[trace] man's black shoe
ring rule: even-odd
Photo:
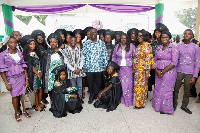
[[[176,110],[177,106],[178,105],[174,105],[173,109],[174,107],[174,112]]]
[[[82,104],[85,102],[81,99],[80,103],[81,101],[81,105]]]
[[[165,113],[161,111],[160,110],[160,114],[167,114]]]
[[[188,108],[183,108],[181,107],[182,110],[189,114],[193,114],[192,113]]]

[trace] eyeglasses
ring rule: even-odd
[[[15,34],[12,36],[20,36],[21,38],[21,35],[19,34]]]
[[[139,37],[138,35],[138,38],[142,38],[143,36],[144,35],[140,35]]]

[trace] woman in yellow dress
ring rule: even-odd
[[[148,82],[147,84],[148,79],[150,76],[150,71],[153,66],[154,68],[154,60],[152,52],[152,49],[148,41],[150,39],[149,34],[150,33],[144,30],[140,30],[138,33],[138,40],[140,44],[140,45],[137,46],[135,53],[134,61],[133,72],[135,73],[134,78],[134,93],[133,108],[140,109],[140,108],[144,108],[146,99],[147,98]]]

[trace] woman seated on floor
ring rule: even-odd
[[[52,102],[50,110],[53,114],[55,117],[59,118],[67,116],[67,111],[70,111],[68,112],[74,114],[76,113],[80,113],[82,109],[82,105],[81,105],[79,97],[77,97],[77,90],[81,88],[79,87],[71,87],[65,88],[67,87],[66,84],[66,67],[65,65],[61,65],[52,70],[53,71],[51,72],[56,74],[55,79],[54,88],[53,86],[52,95]]]
[[[94,103],[94,107],[97,108],[102,108],[106,109],[107,112],[115,110],[121,101],[122,89],[121,84],[118,75],[119,74],[115,71],[120,69],[120,68],[115,62],[111,61],[110,61],[108,63],[107,71],[106,69],[109,78],[105,85],[105,89],[101,92],[99,93],[98,97],[99,99]]]

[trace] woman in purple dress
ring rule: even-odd
[[[121,36],[121,42],[115,46],[112,57],[112,61],[116,62],[120,67],[120,69],[118,72],[122,87],[123,94],[122,95],[121,99],[121,103],[125,104],[127,107],[132,106],[133,106],[133,95],[134,81],[134,76],[132,73],[133,69],[134,57],[135,47],[134,45],[129,43],[127,34],[123,33]]]
[[[152,106],[154,107],[156,111],[160,111],[160,114],[172,114],[174,113],[173,104],[173,91],[175,84],[177,75],[176,68],[178,61],[178,56],[179,54],[177,49],[176,46],[170,43],[171,35],[172,34],[168,31],[163,31],[161,37],[162,45],[159,46],[156,51],[154,61],[155,59],[155,76],[155,84],[156,82],[155,88],[153,94]]]
[[[1,53],[0,54],[0,74],[4,82],[5,82],[6,88],[10,93],[12,97],[12,102],[15,112],[15,120],[16,118],[17,122],[21,122],[20,116],[18,112],[18,104],[19,96],[22,96],[20,95],[25,94],[26,89],[24,88],[29,86],[28,77],[28,75],[26,69],[27,66],[24,60],[22,53],[16,49],[17,44],[17,40],[12,36],[11,35],[7,43],[8,47],[8,49],[7,49]],[[23,103],[22,101],[23,113],[27,118],[30,118],[29,114],[27,113]]]

